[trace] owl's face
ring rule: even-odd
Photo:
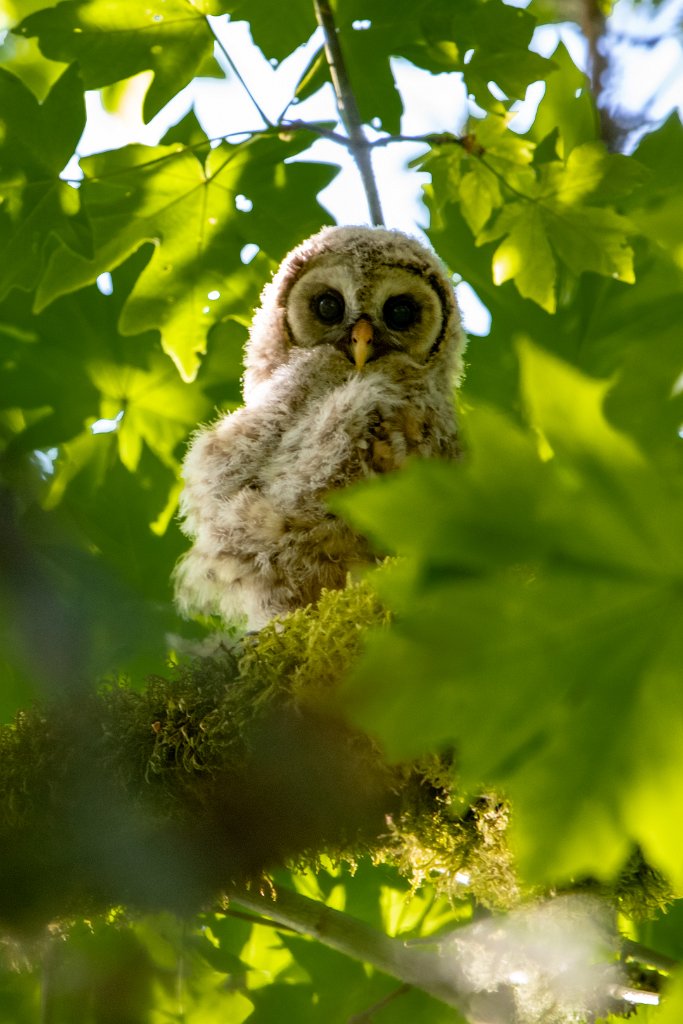
[[[286,257],[273,280],[263,291],[261,308],[256,314],[246,355],[245,396],[277,367],[287,363],[295,350],[339,352],[349,366],[364,372],[396,364],[422,366],[449,381],[460,372],[463,341],[452,281],[440,259],[417,240],[397,231],[359,226],[326,228],[302,243]]]
[[[356,262],[341,254],[327,252],[310,262],[292,287],[286,305],[287,323],[294,345],[310,348],[325,344],[333,346],[359,368],[394,353],[407,354],[412,360],[423,363],[435,347],[442,331],[444,318],[441,298],[433,285],[414,268],[394,264],[377,253],[371,263]]]

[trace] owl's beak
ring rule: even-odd
[[[372,352],[372,346],[374,338],[373,326],[366,319],[361,319],[354,324],[351,333],[351,352],[356,368],[360,370],[368,360]]]

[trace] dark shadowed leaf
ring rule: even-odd
[[[55,83],[42,105],[18,78],[0,67],[0,269],[0,300],[14,287],[29,290],[35,286],[50,248],[58,239],[70,249],[86,256],[91,253],[89,225],[83,212],[78,191],[59,177],[74,150],[85,124],[85,108],[82,83],[75,66],[66,71]]]

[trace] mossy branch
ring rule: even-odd
[[[384,222],[377,184],[372,167],[370,145],[364,134],[361,117],[352,87],[338,36],[338,32],[329,0],[313,0],[317,22],[323,31],[325,53],[335,94],[340,117],[348,135],[349,149],[359,170],[368,204],[372,225],[383,225]]]
[[[150,678],[142,691],[116,681],[87,696],[82,692],[21,713],[12,725],[0,728],[0,924],[10,933],[39,933],[48,921],[90,917],[117,905],[140,911],[170,910],[186,915],[229,901],[341,951],[461,1009],[467,1008],[457,980],[440,967],[438,950],[403,943],[323,905],[262,881],[276,867],[317,866],[321,855],[355,863],[365,856],[395,866],[415,888],[429,880],[440,894],[503,909],[518,906],[522,897],[506,842],[507,806],[485,795],[458,816],[452,765],[437,756],[412,764],[388,766],[370,738],[348,726],[336,711],[338,684],[358,655],[365,627],[386,628],[388,616],[367,582],[324,594],[316,607],[303,609],[226,649],[218,660],[200,659],[165,678]],[[660,880],[644,864],[633,862],[626,891],[641,907],[668,901]],[[610,902],[619,894],[596,892]],[[457,879],[467,875],[466,892]]]
[[[215,900],[229,883],[241,884],[288,863],[315,865],[321,854],[354,862],[364,856],[394,864],[415,886],[432,876],[448,895],[460,868],[471,872],[473,892],[488,903],[505,906],[519,897],[505,838],[505,809],[485,802],[458,818],[451,810],[448,793],[450,766],[435,756],[419,764],[388,766],[371,739],[348,725],[336,709],[338,684],[358,653],[364,628],[385,624],[388,616],[367,584],[358,584],[325,594],[316,607],[301,610],[247,638],[215,660],[200,659],[164,677],[150,678],[141,691],[119,681],[23,712],[12,725],[0,728],[0,872],[7,883],[0,895],[0,921],[22,924],[124,904],[142,909],[173,908],[189,912]]]

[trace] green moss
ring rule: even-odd
[[[364,634],[369,628],[388,624],[390,616],[367,581],[350,583],[344,590],[324,591],[317,605],[298,610],[284,618],[274,620],[261,630],[256,638],[247,638],[240,660],[241,678],[258,680],[260,694],[287,693],[293,700],[311,704],[326,695],[344,676],[359,652]]]
[[[150,680],[139,690],[122,680],[105,683],[91,698],[26,710],[0,732],[0,873],[4,881],[0,915],[7,922],[29,923],[119,905],[190,910],[211,902],[225,886],[285,865],[316,866],[321,855],[353,863],[365,856],[398,867],[414,889],[427,882],[453,900],[467,894],[489,907],[509,908],[522,898],[507,840],[509,806],[489,794],[470,805],[459,795],[451,757],[434,755],[411,765],[387,766],[373,740],[350,727],[335,714],[334,690],[359,654],[367,629],[386,627],[390,618],[367,582],[354,582],[344,590],[324,593],[318,604],[273,622],[214,658],[198,659]],[[623,876],[615,894],[628,913],[659,908],[671,897],[664,882],[640,860]]]

